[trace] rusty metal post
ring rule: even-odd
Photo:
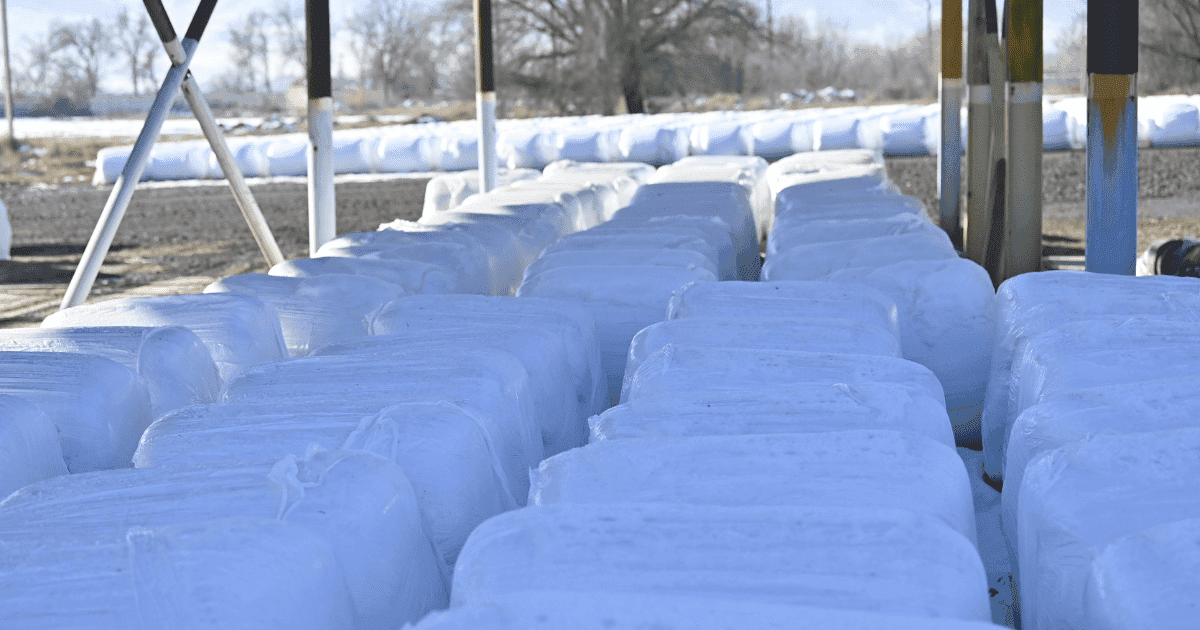
[[[963,95],[962,60],[962,0],[942,0],[941,51],[941,73],[939,91],[941,116],[940,160],[938,173],[939,225],[949,235],[956,248],[963,248],[962,232],[960,227],[962,146],[961,141],[961,110]]]
[[[1042,236],[1042,164],[1043,142],[1042,109],[1043,79],[1043,23],[1042,0],[1009,0],[1006,4],[1009,22],[1007,50],[1009,75],[1007,89],[1007,132],[1008,142],[1006,160],[1005,261],[1002,275],[1006,278],[1041,270]]]

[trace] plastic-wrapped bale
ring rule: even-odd
[[[857,166],[883,165],[883,155],[879,152],[866,149],[849,149],[814,152],[797,153],[778,160],[769,165],[763,176],[770,182],[786,175],[813,173]]]
[[[544,190],[512,187],[508,187],[469,197],[457,210],[465,212],[497,212],[503,214],[511,213],[505,209],[512,206],[531,208],[537,208],[537,217],[555,221],[559,220],[557,216],[550,218],[545,215],[560,215],[570,231],[584,230],[588,227],[580,200],[572,193],[559,190]],[[420,222],[434,221],[436,217],[423,217]],[[528,211],[521,213],[528,215]]]
[[[479,192],[479,174],[477,170],[440,174],[433,176],[426,185],[422,216],[448,211],[460,205],[466,198]],[[514,169],[499,169],[497,175],[497,186],[505,186],[520,180],[536,178],[540,173],[532,168],[516,168]]]
[[[616,145],[618,131],[607,129],[599,129],[589,125],[556,129],[555,136],[556,156],[560,159],[584,162],[607,162],[619,156]]]
[[[826,243],[913,233],[930,233],[941,230],[924,216],[910,212],[901,212],[887,217],[835,218],[806,220],[801,216],[793,216],[790,221],[782,222],[780,228],[773,230],[767,240],[766,258],[770,259],[795,247],[820,243]]]
[[[423,351],[440,356],[477,348],[495,348],[509,353],[521,360],[528,373],[532,398],[531,405],[537,415],[544,455],[548,456],[586,444],[586,418],[598,411],[596,401],[603,398],[586,357],[572,357],[568,355],[567,343],[561,335],[553,331],[527,326],[488,325],[481,327],[467,326],[437,330],[416,330],[371,337],[367,339],[328,346],[315,353],[323,356],[344,355],[389,357],[399,352],[414,352]]]
[[[891,333],[899,339],[898,312],[895,300],[867,285],[810,281],[765,281],[761,282],[743,282],[699,283],[687,286],[673,294],[668,306],[667,319],[695,317],[735,317],[747,319],[757,317],[792,317],[852,319],[877,326]]]
[[[378,279],[393,284],[406,294],[437,294],[454,292],[456,276],[440,266],[434,264],[408,260],[400,261],[360,258],[325,257],[321,258],[306,258],[284,261],[269,269],[268,275],[297,278],[310,278],[330,274],[348,274]]]
[[[405,403],[374,411],[373,407],[353,404],[326,410],[303,405],[226,404],[190,407],[159,419],[145,433],[133,461],[138,468],[177,465],[212,467],[272,462],[290,453],[305,452],[314,445],[329,450],[368,451],[396,462],[411,483],[431,537],[448,569],[452,569],[456,557],[471,530],[485,519],[518,506],[493,448],[494,419],[480,411],[445,401]]]
[[[610,591],[735,599],[745,603],[791,604],[977,620],[989,619],[985,573],[972,543],[938,519],[902,510],[878,508],[735,507],[627,503],[606,505],[570,504],[531,507],[497,516],[475,529],[460,555],[452,590],[452,607],[461,607],[527,590],[552,588],[568,591]]]
[[[1018,344],[1066,322],[1093,319],[1125,319],[1134,315],[1148,318],[1185,321],[1200,319],[1195,307],[1195,296],[1200,290],[1200,280],[1167,276],[1135,277],[1067,271],[1051,271],[1034,274],[1023,274],[1005,281],[997,290],[994,341],[982,418],[985,467],[988,477],[1002,480],[1004,473],[1004,448],[1016,413],[1009,411],[1010,400],[1016,397],[1013,366]]]
[[[473,235],[482,242],[487,243],[491,240],[486,233],[504,230],[512,233],[514,242],[517,267],[523,268],[536,259],[545,248],[563,236],[570,233],[572,229],[566,222],[553,218],[545,220],[535,216],[522,216],[520,209],[516,209],[513,214],[485,212],[455,212],[445,213],[437,217],[437,221],[425,223],[440,229],[461,230]]]
[[[682,214],[721,218],[730,226],[737,259],[739,278],[745,280],[757,280],[760,264],[758,232],[749,191],[740,184],[729,182],[707,182],[661,183],[643,185],[629,204],[657,208],[661,214]]]
[[[780,159],[799,152],[807,152],[812,150],[813,140],[813,126],[816,120],[808,119],[784,118],[786,119],[770,119],[751,124],[750,129],[754,145],[754,154],[765,159]]]
[[[556,238],[577,231],[576,224],[563,205],[557,202],[535,203],[511,203],[503,202],[496,197],[486,197],[475,196],[473,200],[458,207],[453,212],[441,213],[420,219],[419,223],[430,225],[442,225],[452,222],[463,222],[462,215],[492,215],[505,222],[517,226],[522,226],[534,222],[544,225]]]
[[[603,175],[616,176],[627,176],[642,185],[657,170],[649,164],[633,161],[606,163],[583,163],[567,159],[562,159],[547,165],[543,172],[546,177],[569,172],[593,174],[599,176]]]
[[[549,269],[560,267],[595,266],[639,266],[692,268],[708,270],[714,277],[720,277],[720,272],[715,263],[702,253],[688,249],[663,249],[646,247],[641,249],[570,250],[546,253],[540,257],[525,269],[524,277],[532,277]]]
[[[919,387],[936,399],[945,400],[942,388],[935,375],[926,367],[914,362],[887,356],[757,349],[684,347],[669,345],[644,359],[635,374],[625,379],[620,401],[626,402],[648,396],[693,391],[742,390],[790,388],[799,383],[845,383],[850,385],[875,382],[904,384]]]
[[[461,126],[455,126],[444,124],[437,134],[436,167],[444,171],[463,171],[478,167],[479,136],[477,130],[471,130]]]
[[[1194,146],[1200,143],[1200,112],[1195,104],[1186,102],[1174,102],[1158,108],[1151,108],[1149,112],[1154,123],[1154,128],[1151,140],[1152,146],[1159,147]]]
[[[569,171],[563,171],[550,175],[543,175],[537,181],[572,184],[593,185],[598,187],[599,197],[601,204],[601,221],[609,219],[616,211],[625,206],[641,184],[627,176],[622,175]]]
[[[68,473],[59,443],[58,433],[52,421],[35,405],[15,396],[0,393],[0,500],[22,487],[34,482]]]
[[[405,130],[399,133],[389,133],[381,138],[376,146],[375,163],[379,171],[388,173],[429,171],[437,168],[438,150],[435,139],[422,133]]]
[[[241,174],[245,177],[264,177],[269,175],[269,164],[266,158],[265,150],[269,140],[265,141],[261,138],[244,138],[228,142],[228,147]],[[216,157],[216,153],[209,153],[209,170],[208,177],[214,179],[225,179],[225,174]]]
[[[1084,627],[1085,593],[1091,566],[1104,549],[1119,538],[1170,522],[1200,517],[1200,495],[1196,494],[1193,480],[1200,466],[1200,429],[1191,428],[1168,431],[1119,435],[1100,434],[1047,453],[1031,463],[1025,471],[1017,514],[1019,583],[1023,627],[1030,629]]]
[[[669,345],[711,348],[738,348],[772,350],[795,350],[900,357],[900,341],[890,332],[876,325],[852,319],[838,318],[769,318],[689,317],[656,323],[638,332],[630,346],[625,372],[627,376],[634,374],[647,357]]]
[[[996,630],[1002,627],[984,622],[755,602],[754,606],[716,596],[663,595],[607,591],[589,592],[550,590],[536,590],[506,594],[491,601],[476,603],[428,615],[413,630],[557,630],[563,628],[583,630],[629,630],[649,628],[663,630],[758,628],[764,630],[791,630],[798,627],[831,628],[846,630]]]
[[[265,152],[271,176],[303,176],[307,174],[307,154],[308,140],[302,135],[290,135],[272,140],[267,146]]]
[[[539,169],[559,158],[554,133],[539,126],[531,125],[523,128],[502,128],[499,132],[496,143],[496,153],[500,164],[504,164],[510,169],[524,168]]]
[[[79,306],[59,311],[47,317],[40,325],[44,328],[99,326],[182,326],[196,334],[206,345],[223,381],[254,365],[285,360],[288,354],[277,312],[269,304],[252,296],[236,294],[192,294],[186,295],[139,298],[126,298]]]
[[[746,188],[750,195],[754,218],[760,241],[770,230],[770,218],[772,214],[769,190],[762,176],[767,166],[763,159],[753,156],[693,156],[659,169],[648,183],[736,183]]]
[[[311,357],[256,367],[244,372],[229,383],[223,395],[224,402],[275,404],[302,402],[313,405],[331,405],[340,400],[351,400],[358,404],[373,405],[378,409],[402,403],[446,400],[459,405],[477,408],[491,416],[499,430],[495,445],[514,496],[523,500],[528,488],[527,470],[543,459],[543,450],[536,418],[530,406],[529,376],[520,361],[509,353],[493,349],[461,350],[451,356],[431,355],[427,352],[401,353],[385,358],[377,356],[333,356]]]
[[[821,221],[847,221],[856,220],[881,221],[898,214],[910,214],[927,221],[929,216],[923,202],[913,197],[883,192],[879,193],[855,193],[833,194],[816,197],[806,200],[802,203],[792,204],[775,215],[773,232],[782,230],[786,233],[804,232],[808,225]]]
[[[1015,551],[1018,533],[1016,527],[1017,505],[1026,466],[1042,454],[1100,433],[1136,433],[1162,431],[1191,427],[1200,428],[1200,421],[1193,411],[1199,398],[1194,375],[1114,385],[1077,390],[1025,409],[1015,421],[1005,451],[1006,462],[1003,499],[1004,527],[1011,548]]]
[[[903,357],[927,367],[936,374],[945,390],[949,414],[960,444],[976,446],[980,443],[980,419],[990,363],[991,347],[988,341],[994,329],[994,290],[989,277],[983,268],[964,258],[902,262],[876,269],[863,268],[843,270],[829,275],[824,279],[834,282],[858,282],[870,285],[894,299],[899,311],[900,335]]]
[[[131,466],[130,460],[142,433],[154,419],[150,414],[149,392],[145,381],[133,370],[108,359],[83,354],[5,351],[0,353],[0,393],[16,396],[38,406],[57,429],[63,459],[69,471],[75,473]]]
[[[221,381],[208,349],[200,338],[189,330],[178,326],[153,328],[149,327],[106,326],[102,327],[14,329],[0,331],[0,351],[72,352],[97,356],[117,362],[135,371],[147,382],[151,419],[183,406],[214,402],[219,394]]]
[[[731,272],[728,251],[724,257],[709,240],[710,231],[687,225],[674,226],[669,223],[660,223],[654,230],[637,227],[620,227],[603,230],[594,230],[573,234],[558,240],[543,250],[542,255],[568,251],[609,251],[631,249],[676,249],[694,251],[703,255],[721,270],[717,278],[728,279]],[[526,280],[534,277],[527,273]]]
[[[716,277],[704,269],[689,269],[655,266],[649,274],[646,267],[632,266],[610,266],[606,267],[566,267],[548,270],[524,281],[516,294],[520,297],[573,298],[581,300],[595,320],[602,368],[607,380],[608,403],[615,404],[620,394],[629,344],[636,333],[647,326],[663,320],[667,304],[673,292],[691,282],[717,281]]]
[[[775,198],[776,213],[781,215],[802,207],[816,198],[832,194],[859,193],[894,192],[883,166],[878,164],[848,166],[826,171],[787,174],[768,179],[771,190]]]
[[[644,397],[618,405],[589,420],[592,442],[607,440],[658,436],[669,437],[828,432],[850,430],[895,430],[929,438],[953,447],[954,440],[944,405],[919,386],[873,382],[850,385],[843,383],[798,383],[788,386],[786,391],[764,390],[725,390],[672,393]]]
[[[582,503],[682,503],[698,505],[747,506],[878,507],[901,509],[936,517],[975,544],[976,528],[970,484],[964,465],[954,448],[927,438],[892,431],[870,430],[805,434],[643,438],[605,441],[548,458],[541,463],[531,482],[529,504]]]
[[[813,151],[843,150],[860,148],[858,130],[860,122],[858,117],[851,115],[843,116],[828,116],[818,119],[814,125],[813,132],[814,138]]]
[[[486,253],[489,269],[489,279],[494,293],[501,295],[511,295],[519,283],[525,261],[530,255],[528,245],[516,233],[523,221],[505,222],[493,220],[504,218],[493,215],[492,221],[450,222],[432,225],[398,219],[380,225],[379,232],[402,232],[440,234],[448,240],[460,240],[465,243],[475,243]]]
[[[285,341],[291,356],[306,356],[316,349],[333,343],[367,337],[366,326],[367,316],[386,303],[404,296],[405,292],[392,283],[362,275],[323,274],[308,278],[283,277],[256,273],[231,276],[217,281],[205,288],[204,293],[235,293],[255,296],[271,304],[278,312]]]
[[[689,139],[690,143],[690,152],[697,155],[738,156],[754,154],[754,141],[747,125],[743,125],[739,120],[726,120],[698,124],[692,127]]]
[[[531,179],[513,183],[512,190],[540,190],[550,192],[559,192],[572,195],[578,199],[581,210],[580,229],[588,229],[604,222],[607,218],[606,208],[616,204],[615,190],[610,187],[589,183],[588,184],[538,179]]]
[[[940,230],[933,230],[823,243],[798,245],[767,258],[762,268],[762,278],[766,280],[811,280],[820,279],[840,270],[859,268],[877,269],[901,262],[917,260],[950,260],[959,258],[947,234]]]
[[[341,564],[360,628],[395,628],[447,603],[444,567],[426,532],[412,486],[398,465],[373,453],[321,451],[300,458],[289,456],[272,465],[220,468],[166,467],[127,470],[58,477],[25,487],[0,504],[0,540],[39,537],[83,538],[102,546],[124,542],[130,527],[152,528],[234,516],[260,517],[284,521],[308,529],[330,542]]]
[[[671,164],[686,156],[690,147],[687,128],[683,126],[662,126],[652,123],[641,125],[632,125],[622,128],[617,144],[618,154],[622,160],[659,165]]]
[[[490,294],[494,292],[495,275],[491,263],[490,255],[473,236],[442,231],[418,232],[404,232],[396,230],[344,234],[327,242],[318,249],[314,257],[338,257],[361,258],[398,261],[417,261],[435,264],[447,271],[455,274],[455,286],[458,290],[469,293]]]
[[[612,220],[567,242],[580,242],[595,238],[611,238],[615,240],[630,241],[649,234],[680,235],[690,234],[700,237],[711,245],[716,254],[715,262],[720,270],[719,277],[724,280],[737,280],[742,270],[738,267],[737,253],[733,245],[728,224],[716,217],[703,217],[684,215],[656,215],[651,212],[644,212],[645,208],[637,206],[630,206],[617,213]]]
[[[346,174],[367,173],[376,170],[377,160],[377,148],[380,141],[379,136],[361,136],[360,132],[353,135],[345,133],[340,133],[333,136],[333,162],[334,172],[338,174]]]
[[[355,627],[355,615],[345,575],[334,548],[326,539],[306,528],[271,517],[233,517],[158,526],[133,526],[98,539],[85,533],[63,538],[52,524],[45,533],[0,540],[0,625],[31,630],[54,630],[62,628],[131,628],[152,627],[191,630],[220,627],[284,627],[300,630]]]
[[[1084,597],[1084,627],[1095,630],[1184,630],[1194,623],[1195,596],[1200,589],[1200,555],[1197,551],[1200,538],[1200,518],[1189,518],[1158,526],[1122,538],[1112,543],[1093,561]]]
[[[931,154],[929,147],[932,139],[926,137],[927,119],[931,117],[940,119],[938,113],[926,107],[921,107],[884,115],[879,120],[879,145],[884,155],[893,156],[915,156]]]

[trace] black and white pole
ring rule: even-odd
[[[1088,100],[1086,179],[1086,225],[1085,270],[1093,272],[1134,275],[1137,253],[1137,225],[1138,157],[1137,134],[1138,0],[1089,0],[1087,8],[1088,48],[1087,52]]]
[[[967,221],[964,251],[966,257],[983,266],[987,234],[986,226],[990,221],[990,214],[987,210],[987,191],[990,163],[990,122],[991,87],[988,75],[988,37],[995,37],[994,33],[988,34],[984,0],[969,0],[967,22],[967,67],[966,71],[967,91]]]
[[[335,189],[333,163],[333,102],[332,95],[329,0],[306,0],[307,103],[308,145],[307,152],[309,228],[309,256],[314,255],[321,245],[336,237]]]
[[[1005,204],[1005,254],[1003,276],[1007,278],[1041,269],[1042,236],[1042,163],[1043,141],[1042,110],[1043,80],[1043,0],[1007,0],[1006,5],[1009,22],[1007,45],[1008,72],[1007,97],[1007,167]]]
[[[217,0],[201,0],[182,42],[177,39],[173,30],[165,31],[158,23],[156,26],[167,50],[176,52],[171,57],[182,60],[170,68],[153,102],[142,129],[105,205],[98,223],[85,249],[82,259],[69,284],[61,305],[65,309],[81,304],[89,294],[146,165],[150,153],[172,105],[178,96],[199,42],[215,7]]]
[[[474,0],[474,9],[476,39],[477,117],[480,127],[478,148],[479,158],[480,188],[481,192],[489,192],[497,187],[496,121],[496,99],[494,75],[492,11],[491,0]]]
[[[957,248],[963,247],[960,223],[961,169],[962,152],[961,135],[961,109],[963,96],[962,57],[962,0],[942,0],[941,45],[941,73],[939,87],[939,98],[941,106],[940,162],[938,173],[939,223]]]
[[[14,112],[9,43],[9,32],[7,18],[7,0],[0,0],[0,27],[3,31],[3,66],[5,78],[5,111],[7,124],[8,142],[11,148],[16,149],[17,145],[14,132]]]

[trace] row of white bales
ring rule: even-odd
[[[614,116],[564,117],[498,121],[497,151],[501,164],[509,168],[542,168],[555,160],[566,159],[590,162],[635,161],[658,165],[670,164],[690,155],[755,155],[771,160],[802,152],[864,148],[890,155],[937,155],[940,135],[940,108],[936,106],[893,105],[815,109]],[[334,135],[334,169],[338,174],[455,171],[477,168],[478,128],[474,120],[337,131]],[[1200,144],[1200,97],[1160,96],[1139,98],[1139,140],[1142,146],[1187,146]],[[305,176],[307,137],[303,134],[230,139],[230,146],[244,176]],[[149,180],[222,179],[224,175],[206,141],[159,143],[153,150],[142,178]],[[1079,97],[1043,103],[1043,144],[1047,151],[1082,147],[1086,145],[1086,99]],[[131,146],[105,148],[98,153],[94,184],[114,183],[128,158]],[[960,120],[963,146],[967,145],[965,109]]]
[[[1199,299],[1192,280],[1119,278],[1067,272],[1032,273],[1005,284],[996,300],[984,270],[958,257],[915,200],[899,195],[869,152],[796,155],[768,167],[759,159],[691,158],[658,170],[640,164],[554,164],[542,174],[508,172],[503,190],[471,197],[472,178],[450,175],[430,182],[423,218],[337,238],[311,258],[219,281],[200,295],[119,300],[70,309],[48,318],[41,329],[5,332],[0,495],[16,490],[0,507],[0,626],[394,628],[450,604],[419,627],[602,627],[644,624],[783,627],[982,628],[990,615],[968,472],[952,446],[983,438],[989,475],[1000,478],[1008,425],[1014,439],[1004,497],[1006,536],[1019,563],[1025,627],[1168,627],[1195,596],[1194,505],[1181,483],[1195,460],[1178,349]],[[1144,358],[1142,347],[1159,340],[1167,359]],[[758,245],[767,234],[767,257],[759,281]]]

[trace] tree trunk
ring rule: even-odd
[[[636,54],[629,54],[622,71],[620,80],[626,107],[627,114],[641,114],[645,113],[642,85],[642,70]]]

